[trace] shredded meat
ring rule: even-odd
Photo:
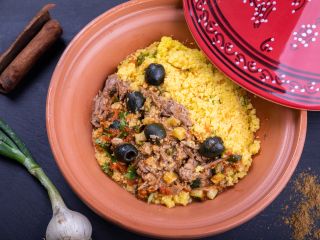
[[[188,110],[182,105],[170,99],[169,100],[161,96],[157,95],[157,93],[151,91],[143,90],[143,94],[151,99],[153,103],[157,106],[158,109],[161,109],[161,115],[167,117],[173,116],[181,121],[184,125],[188,127],[192,125],[191,121],[189,117]]]
[[[96,97],[95,96],[94,103],[92,117],[92,122],[93,126],[97,128],[101,126],[100,125],[101,120],[106,119],[108,115],[110,107],[111,107],[113,98],[112,97],[116,96],[121,100],[124,98],[129,90],[129,87],[127,83],[123,81],[119,80],[118,75],[114,74],[108,77],[105,83],[105,86],[102,92],[100,91]]]
[[[196,179],[198,175],[195,171],[196,165],[197,165],[196,161],[192,158],[189,158],[189,159],[185,165],[179,169],[179,175],[182,180],[187,182],[191,182]]]
[[[163,111],[162,109],[162,114],[168,116],[172,115],[181,121],[184,125],[189,126],[191,126],[191,122],[188,115],[188,112],[185,107],[180,104],[177,103],[172,100],[163,101],[162,99],[162,105]]]

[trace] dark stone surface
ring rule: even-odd
[[[62,23],[64,30],[63,41],[59,42],[46,57],[41,60],[26,78],[24,83],[14,92],[8,96],[0,95],[0,116],[9,123],[19,134],[30,149],[34,156],[57,186],[61,192],[67,204],[74,209],[83,213],[89,218],[93,225],[94,233],[94,239],[148,239],[148,238],[134,234],[103,220],[84,205],[71,190],[58,169],[52,155],[47,138],[45,122],[45,108],[47,91],[52,73],[59,58],[65,47],[80,29],[97,16],[112,7],[126,1],[122,0],[56,0],[57,8],[51,12]],[[45,191],[24,169],[17,164],[0,157],[0,239],[9,240],[29,240],[42,239],[45,235],[46,227],[51,217],[51,211],[50,204]],[[228,239],[247,240],[290,239],[290,230],[281,221],[281,209],[288,200],[292,189],[292,180],[287,187],[269,207],[252,220],[235,229],[218,236],[207,238],[218,240]],[[47,1],[41,0],[0,0],[0,53],[5,50],[30,19]],[[320,143],[319,139],[320,133],[320,114],[312,111],[308,116],[308,133],[304,151],[295,175],[309,168],[314,172],[319,173],[320,167]]]

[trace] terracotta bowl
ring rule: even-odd
[[[305,138],[307,114],[303,111],[292,110],[268,102],[259,98],[254,98],[254,103],[261,121],[261,129],[258,133],[262,142],[261,153],[255,157],[254,163],[248,176],[233,188],[220,195],[213,201],[192,204],[186,207],[179,207],[168,209],[162,206],[150,205],[136,199],[108,178],[99,168],[94,157],[94,151],[91,139],[92,128],[90,122],[92,103],[94,97],[102,87],[107,76],[115,71],[119,62],[138,48],[142,48],[159,39],[164,35],[170,35],[184,42],[193,42],[185,22],[181,5],[179,0],[139,1],[134,0],[119,6],[105,13],[96,19],[77,35],[63,55],[54,73],[49,91],[47,103],[47,126],[50,143],[56,160],[63,174],[73,189],[84,202],[98,214],[105,218],[126,228],[141,233],[161,237],[169,237],[184,238],[197,237],[220,233],[236,226],[250,219],[266,207],[280,192],[284,187],[295,169],[302,151]]]

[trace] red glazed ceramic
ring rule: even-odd
[[[320,27],[320,1],[314,0],[183,0],[186,19],[189,27],[195,39],[200,47],[214,64],[238,84],[250,91],[264,98],[288,107],[311,110],[320,110],[320,41],[319,37]]]
[[[82,200],[93,210],[102,217],[133,231],[140,233],[159,237],[186,238],[206,236],[223,232],[236,226],[250,219],[264,209],[280,192],[284,187],[295,169],[301,154],[306,134],[306,112],[287,108],[274,104],[257,97],[253,97],[253,103],[257,110],[257,114],[261,121],[261,128],[258,134],[261,140],[261,151],[254,159],[253,165],[247,177],[240,181],[236,186],[221,194],[214,200],[201,203],[194,203],[186,207],[178,207],[170,209],[163,206],[151,205],[137,199],[120,187],[101,171],[94,157],[94,149],[91,139],[92,128],[90,122],[92,110],[93,98],[103,86],[107,76],[115,71],[118,64],[129,54],[158,40],[164,35],[170,35],[181,41],[196,47],[185,21],[181,1],[177,0],[132,0],[103,14],[88,25],[76,36],[64,53],[56,68],[50,85],[47,103],[47,127],[50,143],[57,163],[67,181]]]

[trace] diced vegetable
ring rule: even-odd
[[[199,165],[195,168],[195,172],[199,173],[203,171],[204,169],[204,167]]]
[[[154,193],[151,193],[148,197],[148,198],[147,202],[149,203],[153,203],[152,202],[154,198]]]
[[[188,192],[182,191],[180,192],[176,195],[173,198],[175,203],[178,204],[185,206],[190,202],[190,194]]]
[[[136,134],[134,135],[135,139],[135,141],[137,144],[141,144],[147,140],[145,135],[144,132],[140,132],[142,133]]]
[[[199,188],[201,183],[201,182],[200,178],[198,178],[193,181],[192,182],[190,186],[192,189],[197,188]]]
[[[171,195],[167,195],[169,196],[163,196],[161,199],[161,203],[165,205],[169,208],[171,208],[175,206],[175,202],[173,200]]]
[[[155,119],[150,117],[145,117],[142,121],[144,125],[151,124],[155,122]]]
[[[116,110],[121,109],[122,106],[120,102],[116,102],[111,105],[111,109]]]
[[[190,194],[192,197],[197,198],[203,200],[204,198],[204,191],[201,189],[195,189],[191,191]]]
[[[146,160],[145,158],[145,163],[150,166],[154,168],[156,167],[156,161],[154,157],[152,155],[150,158],[149,156]]]
[[[182,122],[178,119],[174,117],[171,117],[167,119],[166,122],[169,126],[174,127],[176,127],[180,125],[181,123]]]
[[[211,180],[214,184],[218,184],[219,182],[225,178],[225,177],[222,173],[218,173],[212,177]]]
[[[212,200],[217,196],[218,192],[218,190],[216,189],[212,189],[214,188],[210,189],[207,191],[207,198]]]
[[[182,140],[186,138],[186,130],[182,127],[177,127],[173,129],[172,134],[174,137],[181,141]]]
[[[177,180],[178,177],[176,173],[172,172],[166,172],[163,176],[164,181],[169,184],[173,183],[176,179]]]

